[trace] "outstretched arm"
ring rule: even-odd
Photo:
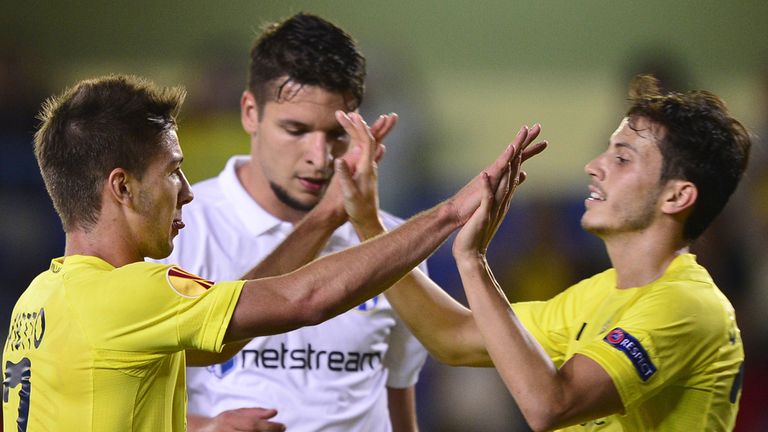
[[[445,202],[416,216],[391,232],[341,252],[326,256],[286,275],[249,281],[245,284],[225,337],[226,342],[260,335],[284,332],[305,325],[313,325],[339,314],[382,292],[424,260],[456,229],[466,222],[479,205],[484,185],[476,178]],[[498,184],[504,173],[508,171],[510,161],[521,152],[520,146],[527,136],[527,130],[511,145],[485,171],[493,184]],[[374,140],[360,115],[338,113],[337,117],[353,141]],[[373,145],[366,145],[361,156],[367,162],[365,170],[374,166]],[[349,185],[349,169],[340,159],[337,163],[337,175],[343,175],[343,185]],[[345,190],[345,196],[352,192]]]
[[[484,344],[482,337],[472,317],[472,312],[444,291],[417,267],[384,293],[405,323],[435,359],[446,364],[458,366],[493,366]],[[352,221],[361,239],[371,238],[385,231],[377,216],[376,182],[374,178],[366,188],[358,190],[348,197],[346,205]],[[532,129],[522,128],[514,141],[520,146],[522,161],[539,154],[546,146],[546,141],[531,145],[538,137],[541,126],[535,125]],[[475,180],[479,185],[480,175]]]
[[[498,226],[508,210],[509,198],[516,185],[516,180],[512,179],[505,199],[494,198],[490,184],[486,183],[484,199],[479,209],[462,229],[455,239],[453,251],[470,306],[491,358],[530,426],[535,430],[546,430],[604,416],[622,410],[622,404],[616,388],[608,375],[596,362],[582,355],[576,355],[558,369],[541,346],[519,321],[493,275],[486,260],[486,249]]]

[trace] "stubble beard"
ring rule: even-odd
[[[275,183],[270,181],[269,183],[272,190],[278,200],[292,209],[303,212],[308,212],[314,208],[317,204],[317,202],[306,204],[301,202],[290,196],[288,192],[283,188]]]
[[[618,233],[638,232],[650,227],[654,220],[656,205],[660,190],[650,191],[643,197],[644,203],[628,213],[619,208],[612,208],[613,214],[619,214],[615,225],[606,224],[592,225],[588,224],[585,219],[586,213],[582,216],[581,223],[581,227],[586,231],[601,238],[611,234]]]

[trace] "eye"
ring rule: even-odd
[[[306,129],[298,127],[291,126],[287,126],[283,128],[287,134],[298,137],[303,135],[306,133]]]
[[[621,165],[625,164],[625,163],[629,162],[629,159],[627,159],[619,155],[615,156],[615,160],[616,159],[618,164]]]

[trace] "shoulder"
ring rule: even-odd
[[[145,283],[150,280],[155,279],[164,281],[168,272],[173,265],[169,264],[144,261],[129,264],[114,269],[111,273],[111,277],[118,281],[124,281],[132,284],[141,283]]]

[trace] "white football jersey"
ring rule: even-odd
[[[426,357],[426,351],[400,320],[384,296],[379,295],[351,310],[321,324],[278,335],[256,338],[233,358],[225,363],[205,368],[187,368],[187,383],[190,413],[211,416],[226,410],[244,407],[276,408],[279,412],[274,420],[286,424],[289,431],[358,431],[362,432],[391,431],[386,387],[406,388],[415,384]],[[276,218],[260,207],[245,190],[237,178],[235,168],[248,157],[232,157],[219,176],[196,184],[193,188],[195,199],[183,209],[186,227],[176,239],[173,254],[163,261],[177,264],[186,270],[208,279],[219,281],[239,279],[284,240],[293,229],[293,225]],[[323,254],[335,252],[360,243],[351,224],[347,223],[334,232]],[[401,220],[383,212],[381,216],[388,230],[399,224]]]

